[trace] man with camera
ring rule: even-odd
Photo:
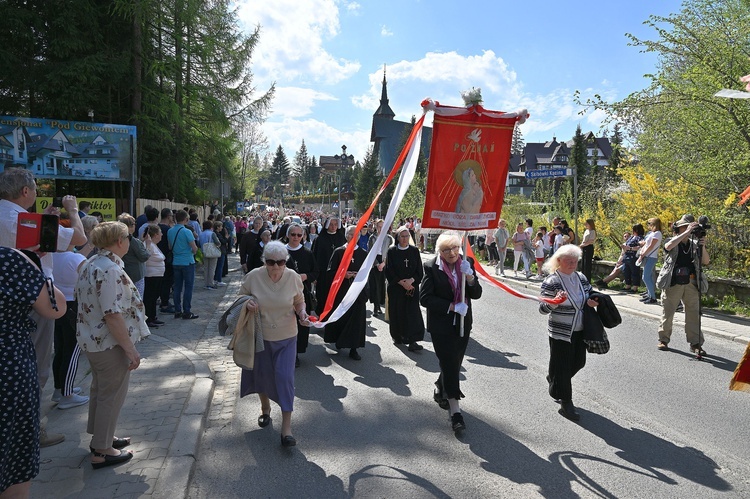
[[[25,213],[35,204],[37,188],[33,172],[22,168],[10,168],[0,173],[0,246],[15,248],[18,229],[18,215]],[[36,322],[36,329],[32,337],[36,353],[38,369],[38,378],[40,389],[43,389],[50,374],[54,335],[54,319],[47,319],[34,312],[29,315]],[[87,240],[78,212],[77,199],[73,196],[64,196],[61,203],[69,214],[70,228],[57,226],[57,251],[68,251],[71,247],[86,244]],[[64,440],[64,434],[48,434],[42,427],[40,441],[40,445],[44,447],[57,444]],[[52,272],[53,265],[51,252],[40,256],[43,271],[47,277],[53,277]],[[58,207],[50,206],[45,210],[46,214],[59,216],[60,211]]]
[[[656,284],[662,291],[662,318],[658,333],[659,339],[657,346],[658,350],[667,350],[672,332],[674,314],[681,301],[684,305],[685,315],[685,332],[691,351],[700,356],[706,355],[702,347],[704,340],[700,325],[700,298],[699,281],[702,267],[709,264],[709,256],[705,248],[705,232],[709,225],[696,222],[692,215],[685,213],[672,227],[675,235],[665,242],[665,259]]]

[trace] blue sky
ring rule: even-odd
[[[618,100],[648,85],[642,75],[655,72],[657,60],[653,54],[640,53],[638,48],[628,46],[627,32],[646,39],[655,39],[655,31],[642,24],[651,15],[665,16],[680,11],[680,0],[617,2],[582,0],[575,2],[536,0],[509,2],[502,0],[478,0],[470,3],[441,0],[238,0],[240,20],[247,29],[261,25],[261,38],[254,54],[252,67],[259,92],[275,81],[277,90],[271,113],[262,128],[272,152],[281,144],[291,161],[303,138],[311,156],[339,154],[342,143],[359,161],[369,146],[371,119],[380,98],[384,63],[387,67],[388,95],[397,119],[408,120],[421,112],[420,101],[427,96],[447,105],[461,105],[460,91],[480,86],[486,109],[509,111],[527,108],[532,117],[521,128],[526,142],[542,142],[553,138],[570,140],[579,122],[584,132],[590,130],[598,134],[602,116],[594,112],[581,116],[572,98],[576,89],[586,96],[599,94],[609,100]]]

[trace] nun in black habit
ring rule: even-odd
[[[290,224],[285,236],[289,241],[286,246],[290,258],[293,262],[293,266],[290,267],[299,274],[303,282],[303,293],[305,300],[305,310],[310,315],[313,311],[313,304],[311,288],[312,283],[316,280],[317,276],[315,260],[311,251],[304,247],[304,237],[305,231],[300,224],[295,222]],[[295,363],[295,367],[299,367],[300,362],[299,357],[299,353],[305,353],[309,342],[309,326],[302,326],[298,320],[297,326],[298,330],[297,341],[297,355]]]
[[[410,231],[405,225],[396,230],[396,243],[388,249],[386,258],[385,275],[387,282],[389,325],[391,335],[395,345],[408,344],[408,351],[418,351],[424,348],[416,342],[424,340],[424,323],[419,302],[419,288],[424,273],[419,250],[414,246],[410,244]]]
[[[325,326],[324,341],[328,343],[335,343],[337,349],[344,348],[350,348],[349,356],[355,360],[361,360],[361,356],[357,353],[357,348],[365,347],[366,319],[367,287],[366,285],[353,304],[345,314],[335,322]],[[334,309],[339,306],[350,287],[352,282],[361,268],[368,253],[357,245],[348,264],[346,275],[336,296],[334,303]],[[336,249],[333,254],[327,272],[328,283],[332,282],[348,244],[355,244],[356,226],[349,226],[346,231],[346,244]]]
[[[323,230],[315,240],[311,248],[316,265],[315,270],[317,274],[317,281],[315,286],[317,303],[316,312],[318,316],[322,313],[327,299],[331,281],[328,277],[327,271],[331,257],[335,249],[345,244],[344,230],[339,228],[340,221],[338,217],[332,216],[325,221]]]

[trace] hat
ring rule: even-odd
[[[695,219],[692,214],[684,214],[678,221],[674,223],[674,227],[679,227],[686,226],[695,221]]]

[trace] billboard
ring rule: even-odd
[[[21,167],[31,170],[37,178],[71,179],[86,180],[109,180],[132,181],[135,166],[136,126],[87,122],[6,116],[0,116],[0,171],[10,167]]]

